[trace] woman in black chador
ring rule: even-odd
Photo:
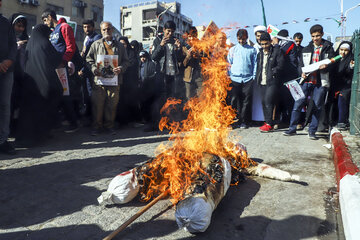
[[[21,95],[21,88],[22,88],[21,84],[23,81],[24,74],[25,54],[26,45],[29,38],[27,34],[27,20],[25,16],[18,13],[14,13],[9,20],[11,23],[16,36],[17,48],[17,53],[16,60],[14,64],[14,82],[12,91],[11,104],[11,134],[13,134],[16,129],[16,125],[18,117],[17,111],[19,108],[20,99]]]
[[[28,42],[25,55],[25,66],[24,71],[25,73],[22,91],[22,99],[20,106],[19,126],[17,132],[16,141],[24,145],[35,145],[48,136],[52,127],[56,122],[56,118],[57,108],[62,97],[63,89],[61,84],[57,76],[55,69],[61,62],[61,57],[49,41],[50,28],[43,24],[39,24],[33,29],[30,40]]]

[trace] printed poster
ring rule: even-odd
[[[118,84],[118,77],[113,71],[114,68],[118,67],[118,56],[116,55],[97,55],[97,68],[100,72],[100,76],[95,76],[95,81],[96,85],[111,86],[117,86]]]
[[[284,83],[288,89],[289,89],[291,94],[295,101],[299,100],[300,99],[304,99],[305,97],[304,92],[303,92],[301,87],[297,81],[296,80],[292,80],[285,83]]]
[[[65,96],[69,96],[70,94],[69,88],[69,84],[67,74],[66,68],[59,68],[54,70],[56,71],[56,72],[63,88],[63,95]]]

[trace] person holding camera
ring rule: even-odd
[[[164,25],[163,36],[161,37],[158,36],[153,43],[152,60],[156,62],[156,69],[160,74],[159,78],[163,79],[164,88],[164,94],[166,99],[170,97],[175,97],[175,80],[179,72],[179,67],[178,63],[180,62],[182,57],[182,53],[181,44],[179,39],[175,38],[174,34],[176,29],[176,24],[172,21],[167,21]]]

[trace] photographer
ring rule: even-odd
[[[175,96],[175,81],[176,77],[179,73],[179,67],[178,62],[180,62],[182,57],[182,53],[180,40],[174,37],[174,35],[176,28],[176,24],[172,21],[168,21],[164,24],[163,37],[158,37],[154,40],[153,45],[154,49],[152,53],[152,59],[156,62],[157,66],[157,70],[161,75],[161,79],[163,79],[164,89],[166,99],[167,98]]]

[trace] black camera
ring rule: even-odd
[[[170,36],[168,42],[169,43],[174,44],[175,42],[175,37],[174,36]]]

